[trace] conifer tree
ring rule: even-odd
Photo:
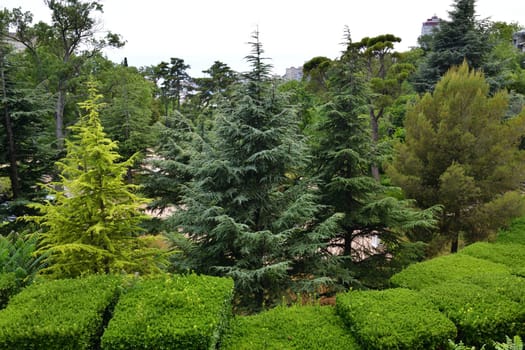
[[[278,92],[270,78],[270,66],[264,62],[263,51],[258,32],[253,34],[252,54],[246,57],[252,69],[244,75],[244,81],[238,84],[228,101],[218,107],[215,127],[201,153],[190,162],[194,178],[184,197],[185,209],[178,211],[174,217],[178,230],[186,234],[193,244],[193,249],[187,251],[187,263],[199,272],[233,276],[235,282],[238,299],[241,305],[256,309],[267,303],[274,301],[296,282],[303,281],[320,271],[321,260],[312,261],[320,255],[321,238],[334,231],[336,217],[317,226],[314,219],[319,206],[315,202],[315,189],[299,175],[306,159],[304,144],[298,132],[297,121],[292,109],[287,106],[283,95]],[[306,266],[319,268],[309,275],[304,272]]]
[[[449,11],[450,21],[442,21],[439,28],[431,38],[431,48],[425,60],[420,66],[414,81],[414,86],[418,92],[423,92],[432,91],[437,82],[452,66],[460,65],[465,59],[470,66],[476,69],[482,69],[486,55],[490,52],[490,43],[487,29],[485,23],[476,18],[475,7],[476,0],[454,0],[453,10]]]
[[[317,127],[317,145],[315,149],[315,170],[320,179],[319,187],[322,194],[322,203],[328,208],[326,214],[339,213],[344,215],[334,239],[328,242],[332,252],[343,256],[341,273],[342,283],[359,283],[355,279],[357,266],[372,256],[392,257],[393,249],[397,248],[405,233],[416,228],[430,228],[435,222],[432,210],[420,211],[413,208],[413,202],[406,200],[400,200],[388,195],[395,193],[396,189],[382,185],[372,177],[369,170],[372,160],[369,129],[366,120],[362,116],[368,113],[366,81],[359,57],[358,47],[351,44],[351,39],[348,33],[348,49],[341,58],[334,63],[330,74],[331,100],[322,107],[322,117]],[[383,248],[359,243],[376,238],[381,240]]]
[[[52,167],[51,159],[54,153],[50,145],[53,141],[53,137],[47,130],[50,126],[47,118],[53,111],[50,94],[41,86],[28,83],[26,62],[23,54],[14,52],[10,44],[6,42],[4,34],[8,32],[8,24],[9,12],[4,9],[0,14],[0,124],[0,165],[0,178],[7,176],[9,180],[5,190],[0,191],[0,199],[3,203],[0,207],[0,221],[5,221],[4,225],[0,225],[0,233],[20,229],[23,223],[16,221],[7,224],[8,218],[18,217],[27,213],[27,201],[32,200],[42,194],[33,185],[45,174],[49,174]]]
[[[43,204],[35,204],[34,207],[40,210],[42,216],[29,218],[40,224],[43,229],[38,253],[46,254],[47,267],[45,271],[56,277],[69,277],[92,273],[108,273],[114,271],[144,269],[139,261],[133,261],[135,250],[140,250],[141,246],[135,235],[141,231],[139,224],[145,219],[139,208],[148,202],[135,193],[137,187],[125,183],[124,178],[128,168],[134,161],[133,157],[123,162],[118,162],[117,144],[106,137],[99,119],[99,111],[102,106],[99,100],[103,97],[97,93],[93,82],[89,87],[89,99],[78,105],[87,112],[77,124],[71,127],[72,138],[66,142],[67,154],[57,165],[61,171],[60,181],[46,186],[53,199]]]
[[[154,125],[158,139],[158,144],[144,162],[141,180],[143,186],[143,190],[152,200],[149,204],[149,208],[162,214],[169,207],[180,209],[184,188],[192,178],[192,174],[189,163],[194,157],[203,141],[195,131],[193,123],[176,110],[173,114],[164,118],[164,123],[159,122]]]
[[[519,149],[525,126],[525,114],[505,121],[505,116],[508,105],[508,95],[502,91],[489,98],[489,87],[481,71],[470,70],[465,61],[461,66],[452,68],[436,86],[433,94],[427,93],[408,109],[405,123],[406,133],[405,142],[397,145],[395,159],[388,171],[393,181],[401,187],[409,197],[416,199],[419,205],[424,207],[437,204],[443,205],[444,209],[440,220],[439,233],[436,241],[439,248],[446,243],[451,243],[451,252],[457,251],[460,237],[464,236],[467,242],[485,239],[498,228],[514,217],[523,215],[525,207],[520,188],[524,180],[525,152]]]

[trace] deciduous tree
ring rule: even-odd
[[[108,32],[103,39],[97,37],[97,32],[100,28],[94,16],[94,12],[102,12],[103,8],[102,4],[96,1],[68,0],[44,0],[51,12],[51,25],[43,22],[32,25],[32,15],[28,12],[24,13],[19,9],[13,9],[10,18],[10,24],[15,26],[16,34],[10,38],[24,44],[30,51],[37,62],[39,80],[44,78],[42,70],[44,64],[50,67],[52,71],[50,81],[55,84],[55,91],[57,95],[55,110],[55,133],[59,150],[63,149],[64,129],[64,114],[69,86],[72,79],[79,75],[80,69],[85,60],[100,52],[103,47],[110,46],[121,47],[123,43],[118,35]],[[45,53],[39,52],[38,47],[45,47]]]

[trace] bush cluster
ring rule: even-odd
[[[497,243],[510,244],[518,244],[525,245],[525,217],[514,220],[508,228],[499,232],[497,238]]]
[[[455,254],[438,257],[434,259],[412,265],[395,275],[391,279],[391,283],[395,286],[418,290],[445,282],[450,281],[460,281],[474,274],[485,273],[494,274],[507,273],[511,272],[507,266],[482,259],[477,258],[464,254]]]
[[[487,260],[493,262],[503,264],[509,267],[512,273],[517,274],[521,274],[525,269],[525,247],[520,244],[511,244],[495,243],[479,242],[470,245],[461,250],[459,254],[465,254],[474,257]]]
[[[430,300],[457,326],[459,338],[466,344],[480,346],[484,344],[491,344],[494,339],[504,339],[507,334],[522,334],[525,330],[525,308],[497,291],[472,284],[455,281],[450,281],[422,289],[420,293]]]
[[[336,315],[334,307],[324,306],[296,306],[289,307],[281,306],[256,315],[236,317],[232,322],[232,326],[220,348],[226,350],[246,350],[269,349],[296,350],[309,349],[358,350],[360,348],[344,325],[341,319]]]
[[[456,335],[456,326],[448,319],[431,303],[418,292],[402,288],[379,291],[353,291],[337,296],[337,312],[353,332],[357,340],[364,349],[426,349],[439,349],[445,347],[449,339],[454,339]]]
[[[206,276],[199,276],[191,274],[186,276],[176,275],[168,275],[140,280],[122,295],[115,308],[115,312],[102,338],[101,345],[103,350],[129,349],[214,349],[231,317],[231,302],[233,290],[233,283],[231,279]]]
[[[0,273],[0,309],[4,307],[7,303],[10,297],[15,294],[18,290],[17,278],[15,273]]]
[[[0,311],[0,349],[8,350],[35,349],[57,350],[70,349],[80,350],[96,348],[110,307],[115,302],[119,289],[120,279],[113,276],[93,276],[80,279],[59,280],[33,284],[11,298],[7,307]]]

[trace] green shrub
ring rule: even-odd
[[[141,280],[122,295],[115,309],[114,315],[102,337],[102,350],[118,349],[214,349],[231,315],[231,301],[233,289],[233,280],[224,278],[192,275],[185,276],[177,275],[165,275]]]
[[[444,282],[451,281],[461,280],[473,274],[480,273],[509,273],[509,268],[504,265],[477,258],[472,257],[465,254],[455,254],[443,256],[412,265],[392,277],[391,282],[394,286],[403,287],[411,289],[420,289],[440,284]]]
[[[0,309],[4,307],[7,303],[10,297],[15,294],[18,290],[17,280],[15,273],[0,273]]]
[[[40,349],[50,350],[57,349],[69,349],[73,350],[91,349],[97,346],[97,342],[100,337],[108,308],[115,300],[119,289],[120,279],[110,276],[93,276],[81,279],[59,280],[34,284],[26,288],[16,295],[12,297],[7,307],[0,311],[0,348],[5,350]]]
[[[498,243],[509,244],[518,244],[525,245],[525,217],[514,220],[508,228],[499,232],[496,240]]]
[[[510,299],[521,304],[522,308],[525,308],[525,278],[520,277],[507,273],[477,273],[465,278],[463,282],[475,284],[489,290],[505,296]]]
[[[522,350],[524,349],[524,345],[522,340],[521,337],[516,335],[512,339],[507,336],[506,338],[506,342],[505,343],[501,343],[497,342],[495,345],[496,350]]]
[[[335,349],[355,350],[360,349],[349,331],[345,329],[343,322],[335,313],[335,308],[327,306],[299,306],[285,307],[281,306],[252,316],[239,316],[234,319],[230,330],[225,338],[221,349],[228,350],[280,349],[284,350],[295,349]]]
[[[36,249],[38,238],[37,234],[21,234],[16,232],[12,232],[5,236],[0,236],[0,273],[15,272],[18,286],[25,286],[31,284],[38,271],[43,268],[43,254],[37,257],[34,253]]]
[[[459,282],[448,282],[428,287],[419,292],[429,299],[458,327],[458,339],[470,345],[481,346],[485,344],[492,344],[492,339],[504,339],[506,334],[522,334],[525,329],[525,310],[517,303],[493,290],[472,284]]]
[[[354,334],[358,342],[362,345],[363,349],[439,349],[445,347],[449,339],[456,337],[456,329],[453,323],[448,319],[431,303],[418,292],[406,289],[389,289],[381,291],[356,291],[337,296],[336,307],[338,314],[343,318]]]
[[[509,267],[512,273],[517,274],[525,268],[525,246],[518,244],[504,244],[481,242],[470,245],[461,250],[459,253],[482,259],[488,260],[492,262],[503,264]]]

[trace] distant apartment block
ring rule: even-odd
[[[520,50],[520,51],[525,52],[525,30],[521,30],[513,34],[513,45]]]
[[[289,67],[291,68],[286,68],[286,72],[284,76],[283,75],[283,79],[287,81],[294,80],[300,81],[302,79],[303,75],[302,67],[297,67],[299,68],[293,67]]]
[[[433,16],[422,23],[421,34],[421,36],[428,35],[432,34],[434,30],[438,29],[440,24],[443,20],[441,19],[435,15],[433,15]]]

